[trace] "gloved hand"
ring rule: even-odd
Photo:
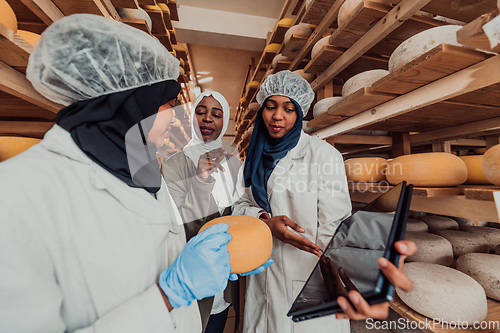
[[[231,273],[229,277],[229,280],[234,281],[238,280],[238,275],[243,276],[253,275],[262,273],[263,271],[273,263],[273,261],[270,257],[264,264],[253,270],[248,272],[239,274]]]
[[[168,298],[171,305],[175,308],[182,306],[189,306],[194,299],[200,300],[207,297],[212,296],[222,291],[226,288],[231,269],[230,264],[230,256],[227,250],[227,244],[232,239],[231,235],[227,233],[229,226],[225,223],[221,223],[210,227],[189,240],[172,265],[162,272],[159,279],[159,285]]]

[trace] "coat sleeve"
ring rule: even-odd
[[[0,277],[0,332],[37,332],[44,333],[67,332],[67,327],[61,312],[61,307],[64,301],[64,296],[59,286],[51,256],[40,235],[32,225],[35,217],[28,219],[26,213],[29,209],[29,205],[20,205],[7,207],[0,201],[0,209],[9,219],[2,218],[0,222],[0,266],[2,270]],[[81,333],[86,332],[100,333],[121,332],[201,332],[201,322],[196,302],[189,307],[179,308],[169,312],[156,285],[142,293],[120,305],[103,316],[90,326],[76,331]]]
[[[210,203],[212,195],[211,193],[215,184],[215,179],[210,176],[205,183],[200,181],[194,173],[190,174],[186,163],[193,163],[185,158],[181,158],[185,155],[175,155],[162,164],[162,173],[170,193],[179,211],[184,223],[195,221],[215,213],[217,211],[210,211]]]
[[[251,187],[244,187],[243,176],[243,167],[241,167],[238,172],[235,195],[239,198],[236,198],[233,207],[233,215],[243,215],[252,216],[258,218],[261,214],[266,212],[261,207],[257,205],[253,199],[253,196],[251,192]]]
[[[320,156],[324,157],[320,162],[321,169],[319,183],[317,203],[318,215],[318,226],[316,243],[320,248],[324,250],[342,220],[351,215],[351,204],[343,160],[341,154],[333,147],[321,141],[322,147]]]

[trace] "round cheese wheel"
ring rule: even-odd
[[[388,74],[390,73],[386,70],[381,69],[372,70],[363,72],[352,77],[346,81],[342,88],[342,95],[344,98],[364,87],[370,87],[372,84]]]
[[[0,0],[0,23],[4,24],[5,26],[14,32],[17,32],[17,20],[16,16],[14,12],[6,0]]]
[[[342,5],[339,10],[338,17],[338,19],[337,19],[339,27],[345,22],[348,17],[356,8],[359,4],[363,2],[363,0],[346,0]]]
[[[407,221],[406,230],[406,232],[423,232],[427,233],[428,231],[428,226],[423,221],[415,219],[410,219],[410,217]]]
[[[277,24],[278,25],[287,25],[289,26],[293,24],[294,20],[293,18],[284,18],[280,20]]]
[[[214,219],[204,225],[199,232],[201,232],[207,228],[218,223],[227,223],[229,227],[228,233],[232,234],[232,239],[228,244],[228,250],[230,257],[231,272],[239,274],[254,270],[266,262],[270,257],[272,252],[273,242],[272,235],[270,230],[266,223],[257,218],[243,215],[230,215]]]
[[[500,145],[496,145],[487,150],[483,156],[483,170],[486,177],[491,183],[495,185],[500,186]]]
[[[300,75],[300,76],[310,83],[314,81],[315,77],[315,75],[313,74],[305,73],[303,69],[299,69],[301,70],[296,70],[292,72]]]
[[[280,61],[291,61],[292,59],[288,57],[286,57],[281,54],[278,54],[273,58],[272,63],[272,68],[275,68],[279,60]]]
[[[481,321],[485,319],[488,311],[486,296],[484,290],[479,283],[469,276],[457,270],[440,265],[426,263],[414,262],[403,265],[403,272],[413,283],[413,289],[409,292],[405,292],[400,289],[396,289],[397,294],[404,303],[415,311],[425,316],[429,317],[431,321],[435,318],[438,320],[457,324],[465,321],[470,324],[476,321]]]
[[[18,30],[17,33],[20,37],[30,44],[30,45],[35,46],[36,43],[40,37],[41,36],[35,33],[23,30]]]
[[[269,75],[273,74],[274,71],[271,67],[271,69],[267,71],[264,75],[262,79],[262,83]]]
[[[469,253],[461,256],[457,259],[457,269],[462,272],[470,276],[480,284],[484,289],[487,297],[500,301],[500,256],[482,253]]]
[[[135,9],[127,8],[122,8],[116,7],[116,10],[120,17],[133,18],[140,19],[144,19],[150,30],[152,29],[152,21],[149,15],[144,9],[140,8]]]
[[[483,237],[479,235],[468,232],[457,230],[440,230],[435,233],[445,238],[452,244],[454,257],[458,257],[466,253],[489,253],[490,246],[487,240]]]
[[[405,155],[398,157],[389,162],[387,169],[387,180],[392,184],[397,184],[405,180],[410,184],[419,187],[439,187],[456,186],[464,183],[467,178],[467,168],[464,162],[458,157],[452,154],[439,152],[441,153],[428,153]]]
[[[310,134],[315,132],[316,130],[316,128],[308,127],[307,125],[309,121],[303,121],[303,126],[302,128],[305,133]]]
[[[347,180],[354,182],[380,182],[385,180],[385,170],[388,163],[386,159],[377,157],[371,157],[369,158],[354,158],[346,160],[344,164],[345,165]]]
[[[252,102],[254,103],[250,103],[248,107],[250,110],[255,111],[256,111],[260,109],[260,104],[256,102]]]
[[[428,29],[413,36],[402,43],[392,53],[388,63],[389,71],[393,71],[398,68],[410,62],[416,58],[437,46],[443,43],[460,46],[464,46],[458,43],[457,38],[457,31],[461,29],[463,26],[455,25],[446,25]]]
[[[20,137],[0,137],[0,162],[12,157],[26,150],[32,146],[40,142],[41,139],[30,138]]]
[[[277,51],[276,52],[280,49],[281,45],[276,43],[272,43],[268,45],[267,45],[264,50],[264,52],[273,52]]]
[[[240,99],[240,103],[243,103],[247,100],[246,99],[245,97],[241,97]]]
[[[428,232],[432,233],[441,230],[458,230],[459,228],[459,223],[454,220],[448,217],[440,216],[426,215],[428,216],[422,216],[418,218],[428,225]]]
[[[483,170],[483,155],[472,155],[470,156],[462,156],[460,157],[466,165],[467,169],[467,179],[464,184],[491,184],[486,177]]]
[[[316,103],[313,108],[313,117],[317,117],[325,112],[332,106],[342,100],[342,97],[329,97],[321,100]]]
[[[306,24],[301,23],[301,24],[296,25],[289,28],[285,34],[284,41],[286,45],[294,34],[295,35],[305,37],[309,37],[312,33],[312,31],[310,27]]]
[[[322,48],[323,46],[328,45],[329,45],[329,42],[330,36],[326,36],[326,37],[321,38],[313,47],[311,51],[311,57],[313,60]]]
[[[181,76],[185,75],[185,71],[183,67],[181,66],[179,66],[179,76]]]
[[[483,237],[489,242],[490,246],[490,251],[494,253],[496,246],[500,244],[500,229],[493,228],[489,227],[479,226],[463,226],[459,229],[461,230],[472,233],[477,234]]]
[[[445,238],[438,235],[422,232],[417,232],[407,231],[405,234],[405,240],[413,241],[417,246],[418,249],[416,253],[406,258],[406,261],[411,262],[423,262],[448,266],[453,263],[453,248],[451,243]]]
[[[258,81],[252,81],[248,83],[247,88],[247,89],[254,88],[258,88],[260,86],[260,82]]]

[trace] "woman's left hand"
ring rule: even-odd
[[[350,300],[355,307],[355,308],[342,296],[337,299],[344,313],[336,313],[336,319],[346,319],[363,320],[368,318],[381,319],[387,318],[389,309],[389,302],[372,305],[368,304],[358,291],[352,290],[348,292],[348,294]],[[417,251],[417,245],[411,241],[399,241],[395,243],[395,247],[401,255],[398,268],[386,259],[382,258],[378,258],[378,265],[383,273],[394,286],[405,291],[411,291],[413,284],[409,279],[402,271],[403,263],[405,258],[413,254]]]

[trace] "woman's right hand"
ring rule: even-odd
[[[227,153],[223,147],[212,150],[204,154],[199,157],[197,169],[197,176],[201,181],[205,182],[208,178],[213,172],[218,172],[217,169],[219,169],[224,172],[225,170],[220,163]]]
[[[319,246],[315,244],[303,237],[289,230],[289,227],[294,230],[300,233],[304,233],[305,231],[301,226],[296,223],[286,216],[282,215],[283,216],[277,216],[267,219],[261,218],[269,227],[274,237],[299,249],[304,251],[309,252],[319,257],[321,256],[321,252]]]

